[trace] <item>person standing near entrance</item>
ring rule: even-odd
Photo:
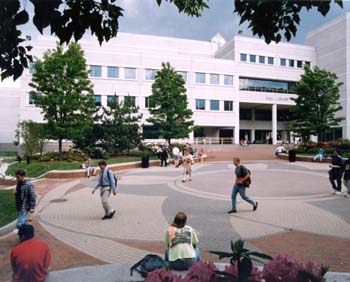
[[[343,171],[343,160],[339,155],[337,151],[334,151],[334,153],[332,157],[331,165],[330,166],[331,168],[329,172],[329,179],[333,189],[333,194],[339,194],[341,191],[341,182]]]
[[[26,178],[26,172],[22,169],[18,169],[15,173],[17,181],[16,190],[14,191],[15,197],[16,208],[18,212],[18,216],[16,226],[17,229],[20,229],[21,225],[28,224],[28,213],[34,213],[36,204],[36,195],[33,184]]]
[[[191,178],[192,170],[191,166],[194,161],[192,155],[191,155],[189,150],[186,150],[185,155],[183,161],[183,167],[184,167],[182,183],[186,181],[187,174],[189,181],[193,180]]]
[[[117,195],[116,190],[116,184],[114,176],[111,170],[107,168],[107,163],[103,160],[98,163],[100,170],[100,172],[98,176],[97,183],[94,188],[92,192],[93,195],[97,189],[100,188],[100,193],[102,205],[105,212],[105,214],[102,218],[102,220],[114,218],[113,217],[116,211],[114,208],[113,211],[109,203],[109,197],[112,191],[113,195]]]
[[[244,166],[240,164],[240,159],[238,158],[233,158],[233,163],[236,168],[235,169],[236,180],[232,190],[231,198],[232,202],[232,209],[228,211],[229,214],[238,212],[237,211],[236,206],[236,198],[238,193],[239,193],[243,200],[244,200],[249,203],[253,206],[253,211],[255,211],[256,210],[258,206],[258,202],[254,201],[249,197],[246,194],[246,190],[247,186],[246,186],[245,182],[250,176],[248,169]]]

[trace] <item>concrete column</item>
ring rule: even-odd
[[[239,107],[239,101],[235,101],[234,103],[235,107],[234,106],[235,110],[236,122],[236,126],[234,128],[234,142],[235,144],[239,144],[239,142],[240,124]]]
[[[272,141],[274,145],[277,144],[277,104],[273,104],[272,107]]]
[[[255,129],[251,129],[250,136],[250,141],[252,144],[255,140]]]
[[[189,133],[189,139],[190,143],[193,143],[194,141],[194,132],[193,131]]]
[[[250,120],[255,121],[255,109],[251,109],[251,113],[252,119]]]

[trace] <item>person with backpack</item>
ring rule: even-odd
[[[97,183],[94,188],[92,192],[93,195],[97,189],[100,188],[100,193],[102,205],[105,212],[105,214],[102,218],[102,220],[114,218],[113,217],[116,211],[114,208],[113,211],[108,201],[110,195],[113,191],[113,195],[117,195],[116,190],[117,182],[115,177],[111,170],[107,168],[107,163],[103,160],[98,163],[100,170],[100,172],[98,176]]]
[[[236,207],[236,198],[238,193],[239,193],[242,199],[249,203],[253,206],[253,211],[257,211],[256,210],[258,206],[258,202],[254,201],[249,197],[246,194],[246,188],[249,187],[251,174],[249,170],[244,166],[240,164],[240,159],[238,158],[233,158],[233,163],[236,168],[235,169],[236,180],[232,190],[231,198],[232,200],[232,209],[227,212],[229,214],[237,212]]]
[[[168,261],[171,269],[178,270],[188,270],[192,265],[200,260],[200,251],[197,245],[199,241],[196,233],[193,228],[186,224],[187,218],[186,214],[182,212],[178,212],[175,217],[173,222],[166,232],[164,241],[167,245],[167,249],[165,253],[165,261]]]

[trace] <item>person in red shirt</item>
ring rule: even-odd
[[[48,275],[51,256],[49,248],[47,243],[45,242],[33,239],[34,237],[34,229],[32,225],[23,224],[20,228],[18,233],[20,241],[19,245],[12,249],[10,259],[11,257],[11,264],[13,272],[13,281],[16,282],[34,282],[32,281],[40,282],[44,281],[46,276]]]

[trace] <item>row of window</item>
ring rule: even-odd
[[[233,75],[222,75],[222,82],[220,81],[221,75],[219,74],[209,74],[207,79],[207,73],[195,72],[195,82],[201,84],[206,84],[208,79],[209,83],[213,85],[220,85],[220,84],[232,86],[233,84]],[[124,69],[123,67],[124,73],[123,79],[133,80],[137,80],[136,68],[129,68],[125,67]],[[107,78],[121,78],[120,71],[120,67],[115,67],[107,66]],[[94,77],[97,78],[102,77],[102,66],[92,65],[90,67],[90,77]],[[157,71],[156,69],[145,69],[144,75],[144,79],[150,81],[155,80],[155,76]],[[178,74],[181,75],[185,82],[187,81],[188,72],[184,71],[177,71]]]
[[[260,79],[250,78],[240,78],[239,81],[239,89],[243,91],[267,92],[278,93],[282,93],[295,94],[295,88],[296,82],[285,81],[271,80]]]
[[[260,55],[256,55],[240,53],[240,61],[242,62],[246,62],[263,64],[274,65],[274,57],[264,56]],[[304,65],[309,65],[310,67],[310,62],[308,61],[297,60],[284,58],[280,58],[280,66],[303,68]]]
[[[259,121],[272,121],[272,111],[270,110],[265,110],[255,109],[254,112],[254,120]],[[295,115],[291,112],[287,110],[278,110],[277,113],[277,120],[280,121],[288,121],[295,120]],[[239,110],[240,114],[240,120],[249,120],[251,121],[253,117],[252,110],[250,109],[241,109]]]
[[[261,64],[266,64],[266,63],[270,65],[274,65],[274,57],[269,57],[258,55],[247,54],[241,53],[240,56],[240,61],[243,62],[248,62],[248,56],[249,58],[249,62],[253,63],[257,63],[258,62]]]
[[[198,110],[206,110],[206,100],[204,99],[196,99],[195,102],[195,109]],[[218,100],[210,100],[210,110],[213,111],[220,111],[220,101]],[[223,101],[224,103],[224,111],[233,111],[233,101]]]
[[[119,96],[113,95],[107,95],[107,106],[109,107],[113,107],[114,103],[119,103]],[[195,101],[196,105],[196,107],[195,105],[196,110],[206,110],[206,100],[204,99],[196,99]],[[132,107],[136,107],[136,96],[124,96],[124,103],[126,103]],[[210,100],[210,110],[213,111],[220,111],[220,101],[218,100]],[[233,101],[224,101],[224,111],[233,111]],[[100,95],[94,95],[94,99],[96,107],[97,106],[102,106],[102,96]],[[145,97],[145,108],[148,108],[152,106],[152,101],[149,97]],[[31,94],[29,94],[29,105],[34,105],[34,100]]]

